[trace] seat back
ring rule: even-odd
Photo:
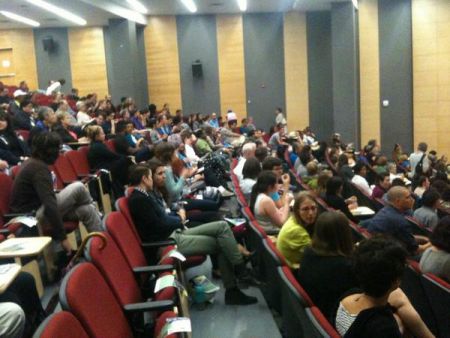
[[[306,313],[309,318],[310,323],[314,331],[314,335],[311,336],[315,337],[338,338],[342,337],[329,322],[321,312],[319,308],[315,306],[306,309]]]
[[[428,298],[423,285],[421,282],[421,272],[418,263],[414,261],[409,261],[404,273],[400,286],[403,291],[408,297],[414,307],[424,321],[432,332],[436,332],[437,328],[436,321],[431,308],[430,299]]]
[[[450,284],[431,274],[427,273],[421,276],[421,281],[431,305],[431,309],[437,324],[437,332],[433,332],[438,337],[448,337],[450,333]]]
[[[106,141],[106,145],[109,149],[110,150],[113,152],[116,152],[116,149],[114,139],[110,139]]]
[[[105,233],[106,243],[103,242],[102,238],[96,236],[89,239],[85,249],[85,253],[84,255],[88,261],[92,262],[101,273],[121,305],[122,306],[132,303],[142,302],[143,298],[135,277],[128,263],[114,241],[109,234]]]
[[[131,268],[148,265],[146,259],[141,247],[140,243],[137,239],[123,213],[115,211],[108,214],[104,220],[106,229],[117,245]]]
[[[10,209],[9,204],[13,186],[13,181],[11,177],[3,173],[0,173],[0,214],[3,215],[8,213]]]
[[[90,169],[86,154],[81,151],[75,150],[71,150],[73,151],[66,152],[65,155],[69,161],[77,175],[78,176],[85,176],[89,175],[90,171]]]
[[[280,286],[281,282],[280,277],[277,272],[277,268],[280,266],[286,266],[286,262],[284,258],[272,242],[271,238],[267,238],[263,240],[263,247],[261,255],[263,262],[261,270],[262,271],[263,279],[265,282],[261,289],[270,307],[281,313],[281,293]]]
[[[28,142],[30,134],[30,131],[29,130],[25,130],[19,129],[20,130],[16,130],[16,134],[23,139],[24,142]]]
[[[288,267],[283,267],[279,266],[277,270],[281,281],[281,302],[282,306],[281,310],[282,318],[282,327],[283,337],[290,338],[295,338],[302,337],[306,338],[315,337],[321,337],[317,332],[312,323],[307,311],[312,306],[312,302],[307,294],[294,278]]]
[[[51,315],[43,322],[41,324],[35,332],[32,338],[90,338],[86,332],[79,321],[72,313],[64,311],[60,311],[62,312],[55,313]]]
[[[66,184],[71,183],[78,180],[78,177],[68,158],[63,154],[60,154],[58,158],[54,163],[54,167],[57,173],[60,177],[63,183]]]
[[[60,290],[60,302],[63,309],[69,311],[75,315],[83,326],[90,337],[128,338],[132,338],[133,334],[128,322],[116,298],[101,274],[92,263],[81,263],[73,268],[64,278]]]
[[[131,214],[128,203],[128,199],[126,197],[122,197],[117,200],[116,204],[117,208],[124,216],[135,236],[138,241],[141,242],[141,241],[140,237],[133,220]]]

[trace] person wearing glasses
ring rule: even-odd
[[[285,222],[278,236],[277,243],[277,249],[281,252],[289,266],[294,269],[298,268],[303,255],[304,250],[311,242],[311,238],[317,217],[318,211],[317,205],[313,197],[308,192],[301,192],[295,199],[291,217]]]
[[[431,245],[426,237],[423,236],[413,235],[410,223],[405,217],[405,215],[409,215],[414,204],[414,199],[411,193],[406,187],[396,186],[390,189],[387,193],[387,198],[388,204],[383,208],[372,218],[364,222],[364,226],[372,233],[379,233],[389,235],[404,244],[411,255],[417,255],[422,253]]]

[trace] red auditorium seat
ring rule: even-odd
[[[416,310],[432,332],[437,333],[437,328],[436,321],[433,315],[430,302],[426,294],[423,286],[421,282],[421,277],[422,273],[418,263],[414,261],[410,260],[407,265],[400,286],[403,291],[408,297]]]
[[[101,273],[121,305],[123,307],[129,304],[147,302],[146,298],[152,296],[153,301],[166,300],[179,301],[177,291],[175,287],[168,287],[155,294],[150,290],[149,294],[145,295],[140,287],[132,270],[122,253],[117,246],[115,242],[109,234],[104,233],[106,240],[106,244],[104,245],[103,239],[98,237],[91,237],[88,242],[85,249],[85,256],[88,261],[92,262]],[[141,266],[141,271],[150,273],[154,272],[162,276],[172,274],[173,269],[173,265],[161,266],[148,267],[144,271]]]
[[[262,273],[262,278],[265,283],[261,287],[263,293],[270,307],[281,313],[281,281],[280,277],[276,272],[278,267],[287,265],[285,259],[278,250],[270,239],[267,238],[263,240],[263,249],[261,253],[263,266],[260,269]]]
[[[81,324],[75,316],[69,312],[65,311],[60,311],[62,312],[55,313],[49,316],[38,328],[34,334],[32,338],[89,338],[88,334],[84,329]]]
[[[20,130],[16,130],[16,134],[23,139],[24,142],[28,142],[29,137],[30,133],[30,131],[28,130],[24,130],[18,129]]]
[[[145,305],[135,306],[127,306],[123,309],[117,301],[113,293],[99,271],[90,263],[81,263],[73,268],[64,278],[60,290],[60,302],[64,310],[70,311],[81,323],[90,337],[127,338],[131,338],[136,336],[127,319],[127,315],[138,312],[161,310],[165,309],[170,310],[172,307],[172,302],[168,301],[157,302],[160,304],[149,303]],[[162,330],[165,320],[156,325],[156,328]],[[161,318],[173,317],[175,313],[168,313]],[[158,337],[160,332],[154,331],[154,337]]]
[[[448,337],[450,333],[450,284],[434,275],[428,273],[421,275],[421,281],[425,289],[425,293],[430,301],[431,309],[437,324],[437,332],[435,333],[437,337]]]
[[[304,289],[300,286],[290,270],[287,266],[281,267],[277,269],[281,280],[282,328],[284,337],[288,338],[307,337],[316,338],[331,337],[336,338],[341,336],[337,333],[322,314],[318,308],[314,306],[311,300]]]

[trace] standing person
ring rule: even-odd
[[[24,163],[17,177],[15,178],[11,196],[11,210],[15,213],[27,213],[37,210],[36,217],[44,233],[49,233],[54,241],[54,249],[57,253],[62,251],[71,255],[72,248],[67,238],[63,223],[63,218],[69,220],[80,220],[90,232],[102,230],[101,220],[89,193],[81,182],[76,182],[67,186],[57,194],[54,192],[52,176],[48,166],[53,165],[58,157],[61,141],[57,134],[51,132],[37,135],[33,141],[31,158]]]
[[[239,252],[237,243],[227,223],[223,221],[208,223],[189,229],[184,226],[186,219],[185,209],[181,209],[175,214],[166,212],[165,204],[160,192],[156,191],[154,187],[162,188],[165,184],[165,167],[155,162],[151,170],[148,166],[137,165],[130,171],[130,184],[135,187],[129,198],[130,212],[142,241],[163,240],[170,238],[174,239],[177,244],[177,250],[186,256],[210,254],[217,254],[220,269],[225,288],[225,305],[249,305],[258,302],[255,297],[247,296],[237,288],[236,276],[249,281],[251,278],[247,270],[242,256]]]
[[[275,116],[276,114],[275,121],[275,125],[281,125],[283,129],[287,129],[286,128],[287,123],[285,118],[283,114],[282,108],[281,107],[277,107],[275,111]],[[284,131],[287,132],[287,130]]]
[[[410,154],[409,160],[410,164],[411,171],[410,173],[411,177],[413,177],[417,175],[421,175],[427,172],[428,172],[429,167],[430,167],[428,158],[426,153],[428,148],[428,144],[424,142],[420,142],[417,147],[417,148],[416,152]],[[416,167],[419,168],[416,173]]]
[[[313,233],[314,224],[317,218],[317,205],[313,197],[308,192],[301,192],[295,199],[292,215],[286,222],[281,229],[276,242],[277,249],[281,252],[290,268],[299,268],[303,253],[305,249],[311,242],[311,237]]]

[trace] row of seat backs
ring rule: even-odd
[[[248,230],[247,243],[251,250],[255,250],[258,254],[252,259],[257,260],[256,264],[259,275],[265,283],[261,287],[263,293],[270,307],[282,314],[283,322],[283,335],[290,338],[299,337],[339,337],[336,331],[329,323],[318,308],[315,306],[306,292],[300,285],[293,275],[283,256],[275,246],[272,241],[267,235],[266,231],[260,226],[247,204],[241,203],[243,216],[248,220]],[[241,190],[236,176],[231,172],[232,181],[239,201],[239,198]]]
[[[430,273],[422,273],[418,263],[414,261],[409,261],[401,283],[401,288],[408,297],[413,305],[432,332],[438,337],[449,337],[450,333],[450,284]]]

